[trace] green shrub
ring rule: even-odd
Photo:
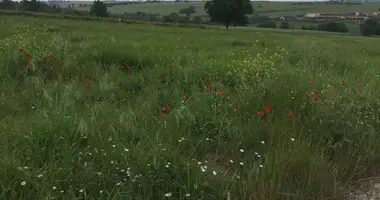
[[[192,19],[192,23],[199,24],[201,24],[203,20],[202,19],[200,16],[196,16]]]
[[[334,32],[340,32],[344,33],[349,31],[347,25],[345,23],[341,22],[337,22],[331,21],[332,22],[327,22],[318,24],[317,29],[321,31]]]
[[[257,27],[264,28],[277,28],[277,26],[276,22],[272,20],[268,20],[268,21],[263,22],[257,25]]]
[[[289,23],[285,21],[283,21],[282,23],[281,21],[280,28],[283,29],[289,29],[290,27]]]

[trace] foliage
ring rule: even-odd
[[[365,21],[364,23],[360,25],[360,29],[361,35],[365,36],[376,35],[380,35],[380,25],[378,20],[376,19],[371,18],[366,20]]]
[[[267,20],[269,21],[265,21],[263,22],[258,24],[257,27],[264,28],[277,28],[277,26],[276,22],[272,20]]]
[[[195,16],[194,18],[193,16],[192,22],[196,24],[201,24],[203,21],[201,17],[199,16]]]
[[[193,14],[196,13],[195,8],[194,6],[188,6],[190,7],[180,9],[179,12],[179,14],[184,14],[188,17],[189,17]]]
[[[163,17],[163,21],[165,22],[178,23],[188,23],[190,22],[190,18],[187,16],[181,16],[177,13],[174,12],[169,15]]]
[[[107,8],[106,4],[99,0],[95,0],[93,4],[90,9],[90,15],[101,17],[104,17],[108,16],[107,9]]]
[[[304,30],[317,30],[317,26],[313,25],[305,26],[307,25],[302,25],[301,29]]]
[[[225,25],[227,29],[231,23],[235,26],[238,25],[245,25],[249,22],[246,16],[247,14],[251,14],[253,13],[253,9],[252,5],[249,0],[212,0],[210,1],[206,1],[204,8],[211,19],[212,22],[219,22]]]
[[[37,0],[32,0],[30,1],[26,0],[22,0],[21,4],[23,8],[23,10],[33,12],[39,12],[40,4],[42,3],[35,1]]]
[[[13,1],[9,0],[1,0],[0,3],[0,9],[8,10],[13,9],[15,9],[15,3]]]
[[[327,22],[318,24],[317,29],[318,30],[322,31],[335,32],[339,32],[343,33],[348,32],[348,29],[347,24],[346,24],[343,22],[339,22],[329,21],[331,22]]]
[[[174,12],[172,12],[172,13],[166,16],[163,16],[164,23],[165,22],[177,22],[179,18],[180,17],[178,13]]]
[[[290,27],[289,22],[285,21],[282,21],[280,24],[280,28],[283,29],[289,29]]]

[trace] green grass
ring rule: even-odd
[[[115,200],[128,199],[154,200],[167,199],[232,199],[272,200],[277,199],[343,199],[348,184],[376,170],[380,163],[379,90],[379,50],[374,44],[379,39],[350,36],[334,35],[287,34],[245,29],[218,30],[214,29],[192,29],[143,25],[127,25],[112,23],[56,20],[1,16],[0,47],[0,131],[0,199],[18,200],[31,199],[111,199]]]
[[[206,15],[204,8],[204,2],[187,2],[189,3],[182,2],[178,3],[172,2],[165,2],[161,3],[146,3],[142,4],[120,5],[113,6],[108,8],[108,12],[118,14],[139,12],[154,13],[158,13],[162,15],[166,15],[172,12],[177,12],[181,9],[190,6],[190,5],[196,7],[196,12],[193,16],[202,16]],[[366,4],[354,5],[330,4],[324,4],[304,5],[302,4],[294,6],[294,13],[297,14],[313,13],[317,12],[320,13],[324,13],[343,14],[349,12],[362,12],[372,14],[373,12],[377,12],[380,7],[380,3],[364,3]],[[289,2],[254,2],[253,7],[256,13],[261,15],[276,16],[278,17],[283,16],[288,16],[293,14],[293,5]],[[89,10],[89,7],[77,7],[77,9],[82,10]]]

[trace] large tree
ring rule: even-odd
[[[15,5],[13,4],[15,3],[10,0],[0,0],[0,9],[8,10],[13,9],[14,9]]]
[[[100,1],[101,0],[96,0],[91,7],[90,12],[91,15],[94,15],[100,17],[104,17],[108,16],[107,9],[107,8],[106,4]]]
[[[247,14],[251,14],[253,13],[253,9],[252,5],[249,0],[211,0],[206,2],[204,7],[206,12],[210,17],[212,22],[218,22],[222,23],[226,26],[227,30],[231,22],[234,26],[239,25],[245,25],[249,22],[246,16]]]
[[[374,18],[370,18],[366,20],[365,19],[364,23],[360,24],[360,30],[362,35],[365,36],[376,35],[380,35],[380,24],[378,19]]]
[[[29,0],[31,1],[26,0],[22,0],[21,4],[23,9],[23,10],[33,12],[39,12],[39,11],[41,4],[41,3],[36,0]]]

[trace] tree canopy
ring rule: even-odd
[[[5,10],[9,9],[13,9],[14,7],[14,3],[10,0],[1,0],[0,3],[0,9],[5,9]]]
[[[179,10],[179,14],[184,14],[189,17],[190,15],[196,13],[195,8],[194,6],[190,6],[186,8],[184,8]]]
[[[360,24],[360,31],[363,36],[378,35],[380,35],[380,24],[378,19],[372,18],[370,18],[366,20],[365,19],[364,23]]]
[[[96,16],[100,17],[104,17],[108,16],[107,8],[106,4],[105,4],[99,0],[96,0],[91,7],[90,12],[90,14]]]
[[[252,5],[249,0],[212,0],[206,2],[204,7],[206,12],[210,17],[211,21],[223,23],[226,26],[227,30],[231,22],[234,26],[239,25],[245,25],[249,22],[246,16],[247,14],[251,14],[253,13],[253,9]]]
[[[38,12],[41,5],[41,3],[36,1],[37,0],[32,0],[30,1],[26,0],[22,0],[21,4],[22,4],[24,10],[27,11],[34,12]]]

